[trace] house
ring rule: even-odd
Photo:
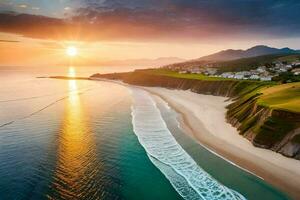
[[[256,68],[257,72],[262,73],[266,72],[266,67],[264,66],[260,66],[262,67],[258,67],[257,70]]]
[[[288,69],[292,69],[292,65],[286,65],[285,68]]]
[[[206,71],[208,75],[212,75],[216,74],[217,70],[218,69],[213,68],[209,68],[207,69],[206,70]]]
[[[253,80],[259,79],[261,78],[257,75],[251,75],[249,78]]]
[[[199,68],[193,68],[189,70],[191,73],[200,74],[201,72]]]
[[[244,79],[244,75],[240,74],[235,74],[234,77],[236,79]]]
[[[221,77],[226,78],[234,78],[234,74],[231,72],[224,72],[226,73],[222,73],[221,76]]]
[[[295,68],[297,69],[293,69],[292,71],[294,75],[300,75],[300,68]]]
[[[292,64],[294,67],[299,66],[300,66],[300,62],[293,62]]]
[[[263,76],[265,77],[260,77],[260,80],[263,81],[271,81],[272,80],[272,76]]]
[[[288,70],[284,67],[280,67],[279,70],[281,72],[286,72]]]

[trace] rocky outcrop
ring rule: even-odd
[[[260,88],[265,87],[266,83],[262,82],[230,80],[203,80],[187,79],[158,75],[150,74],[145,71],[136,71],[131,73],[97,74],[94,75],[90,78],[103,78],[117,80],[121,80],[126,83],[134,85],[153,87],[163,87],[173,89],[191,90],[196,93],[207,94],[219,96],[223,96],[233,98],[234,102],[228,106],[227,117],[227,121],[237,128],[242,135],[252,142],[254,146],[270,149],[286,156],[300,160],[300,113],[297,113],[269,108],[259,105],[257,101],[260,95],[257,91]]]

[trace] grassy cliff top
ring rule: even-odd
[[[154,75],[166,76],[170,77],[188,79],[200,80],[211,81],[233,81],[231,80],[238,81],[244,81],[248,82],[249,81],[254,82],[258,82],[260,81],[250,80],[239,80],[230,78],[216,77],[211,77],[206,75],[200,74],[178,73],[180,72],[173,71],[166,69],[151,69],[147,70],[141,70],[145,73],[151,74]]]
[[[178,78],[190,79],[201,80],[209,80],[213,81],[220,80],[235,80],[233,79],[224,78],[218,77],[211,77],[201,74],[183,74],[173,71],[166,69],[151,69],[149,70],[142,70],[145,72],[153,75],[157,75],[173,77]]]
[[[263,93],[258,100],[259,105],[267,106],[267,107],[279,109],[291,111],[300,113],[300,84],[299,82],[297,83],[292,83],[279,85],[263,89],[259,92]]]

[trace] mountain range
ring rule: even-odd
[[[300,53],[300,51],[288,48],[281,48],[281,49],[270,47],[263,45],[259,45],[245,50],[235,50],[231,49],[225,50],[206,56],[201,57],[195,60],[204,61],[225,61],[238,59],[242,58],[246,58],[273,54],[287,54]]]
[[[144,66],[154,67],[152,66],[161,66],[170,64],[175,63],[181,62],[185,62],[187,60],[176,57],[159,57],[161,58],[151,59],[132,59],[118,60],[114,60],[102,61],[101,63],[97,63],[104,66]]]
[[[93,66],[142,66],[149,67],[162,66],[175,63],[181,63],[187,61],[187,60],[176,57],[158,57],[160,58],[150,59],[146,58],[134,59],[114,60],[113,59],[109,60],[98,60],[86,58],[76,59],[73,60],[73,65],[80,66],[88,66],[86,65]],[[67,65],[69,61],[65,60],[59,63],[55,64],[59,66],[63,65]]]
[[[260,56],[269,55],[281,55],[296,54],[300,53],[300,50],[296,50],[288,48],[275,48],[262,45],[260,45],[244,50],[237,50],[231,49],[225,50],[209,55],[201,57],[196,59],[188,60],[176,57],[162,57],[154,59],[135,59],[113,60],[88,60],[87,58],[83,60],[79,60],[73,64],[80,65],[103,66],[147,66],[151,67],[166,66],[197,66],[205,64],[223,62],[236,60],[246,58],[252,58]],[[59,65],[66,64],[64,63],[59,63]]]
[[[276,48],[270,47],[263,45],[258,45],[245,50],[235,50],[231,49],[225,50],[209,55],[201,57],[196,59],[188,60],[183,62],[179,62],[164,66],[177,67],[198,67],[203,65],[207,65],[218,67],[225,65],[253,65],[258,63],[258,59],[262,63],[271,61],[278,57],[290,55],[300,55],[300,50],[296,50],[288,48]]]

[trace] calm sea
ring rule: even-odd
[[[178,125],[178,120],[180,116],[161,99],[155,97],[140,89],[127,87],[116,83],[96,81],[75,80],[39,79],[35,77],[42,76],[57,75],[88,76],[94,73],[129,71],[134,68],[116,67],[64,67],[42,68],[19,67],[11,68],[0,67],[0,200],[17,199],[128,199],[138,200],[213,199],[238,199],[269,200],[289,199],[286,195],[260,179],[222,159],[204,148],[182,132]]]

